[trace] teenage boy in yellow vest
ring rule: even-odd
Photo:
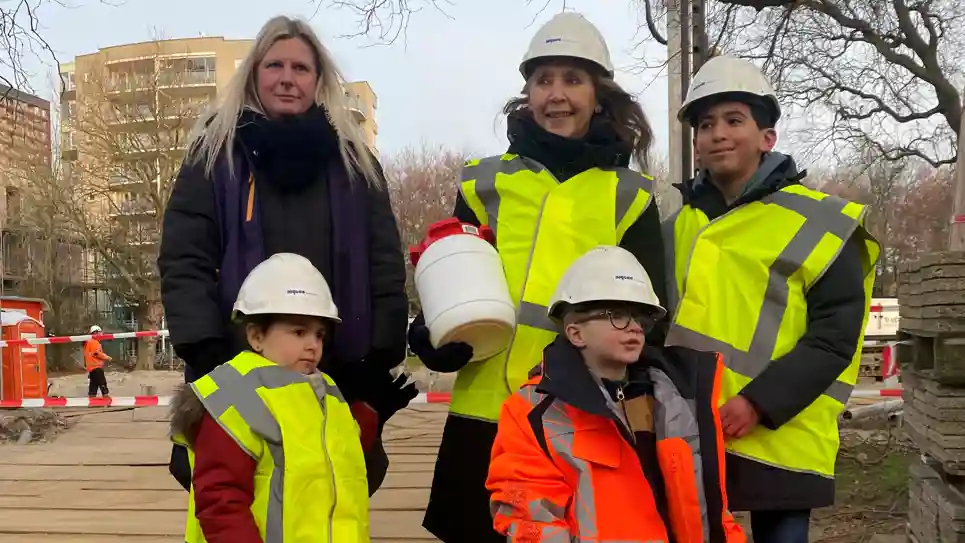
[[[855,384],[879,246],[863,227],[866,207],[809,189],[800,184],[805,175],[790,157],[773,151],[780,108],[769,82],[752,63],[725,55],[712,59],[696,74],[678,117],[695,128],[695,148],[702,166],[696,178],[680,185],[684,207],[664,224],[665,245],[674,253],[669,295],[675,315],[665,343],[721,353],[726,369],[721,385],[720,421],[726,437],[728,494],[732,511],[750,511],[755,543],[807,543],[810,510],[834,504],[834,467],[839,444],[837,419]]]

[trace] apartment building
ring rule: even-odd
[[[0,231],[0,245],[2,264],[0,268],[0,284],[7,289],[13,289],[29,273],[30,253],[34,250],[26,233],[25,217],[22,212],[25,198],[25,190],[29,190],[31,175],[44,175],[49,171],[51,160],[51,109],[50,102],[37,96],[0,84]]]
[[[368,145],[377,154],[377,146],[378,126],[376,120],[376,111],[378,107],[377,96],[370,84],[366,81],[344,83],[345,89],[349,107],[352,111],[355,119],[358,123]]]

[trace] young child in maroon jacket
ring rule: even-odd
[[[244,327],[250,350],[270,362],[307,376],[310,383],[325,389],[324,377],[317,369],[327,333],[337,321],[337,310],[328,293],[329,307],[321,303],[327,296],[309,292],[305,301],[277,301],[294,292],[302,294],[308,289],[304,280],[293,288],[285,282],[284,272],[299,271],[320,283],[318,290],[329,291],[321,275],[305,258],[292,254],[277,254],[254,269],[239,293],[235,317]],[[255,485],[257,461],[208,411],[198,391],[190,385],[184,385],[175,398],[172,408],[172,436],[183,436],[195,456],[192,484],[195,514],[207,543],[263,543],[252,508],[256,492]],[[381,442],[378,413],[366,403],[356,402],[349,407],[359,427],[369,495],[373,494],[384,478],[389,462]],[[186,541],[192,541],[192,523],[190,518]],[[269,305],[286,310],[267,312]],[[354,434],[334,438],[356,439]],[[253,299],[247,305],[244,301],[246,295]],[[249,352],[238,356],[256,356]],[[303,507],[316,507],[312,503]]]

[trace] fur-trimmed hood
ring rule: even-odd
[[[188,444],[193,444],[199,425],[205,414],[206,410],[200,399],[189,384],[178,385],[170,411],[170,430],[172,436],[180,434],[187,440]]]

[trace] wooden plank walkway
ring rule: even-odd
[[[95,412],[79,416],[75,426],[51,443],[0,446],[0,543],[182,543],[187,495],[166,471],[171,448],[167,436],[166,408],[141,408],[132,410]],[[372,499],[371,533],[375,543],[430,543],[438,541],[420,526],[427,501],[433,467],[445,416],[445,405],[424,405],[398,413],[386,427],[385,444],[392,463],[383,486]]]

